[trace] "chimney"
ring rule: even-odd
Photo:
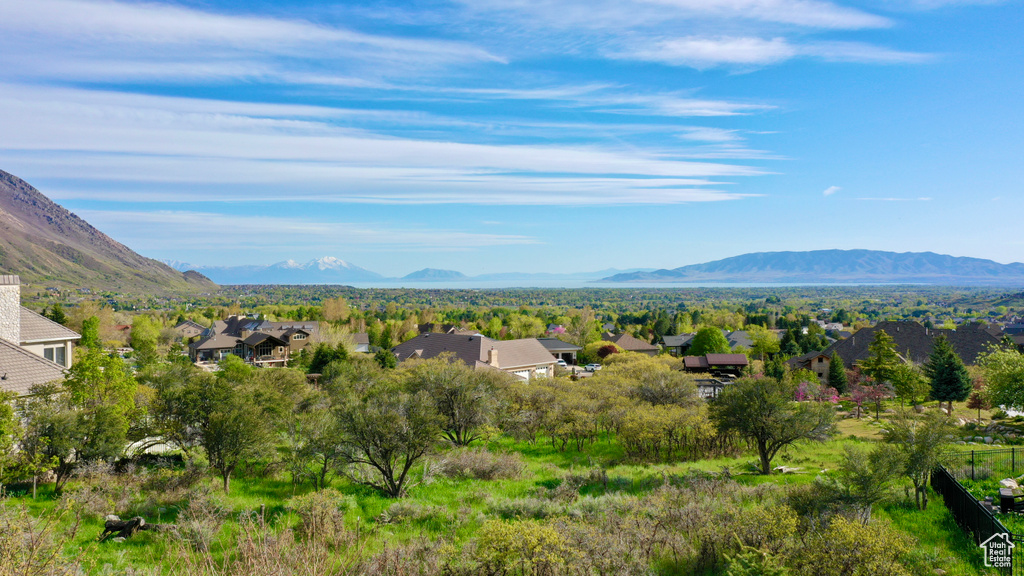
[[[493,347],[488,350],[488,358],[487,362],[491,367],[499,368],[498,357],[498,351]]]
[[[16,275],[0,275],[0,339],[6,340],[16,345],[20,345],[20,278]]]

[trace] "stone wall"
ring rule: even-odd
[[[16,344],[20,344],[20,277],[10,275],[0,275],[0,338]]]

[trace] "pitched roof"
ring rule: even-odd
[[[498,366],[503,369],[554,363],[555,359],[537,339],[526,339],[502,341],[492,339],[479,335],[466,335],[431,333],[424,333],[392,348],[392,351],[400,361],[415,357],[427,359],[436,357],[447,352],[452,354],[467,365],[476,367],[478,363],[487,363],[489,350],[493,348],[498,354]]]
[[[176,329],[190,328],[195,329],[202,331],[207,329],[203,326],[191,320],[184,320],[173,327]]]
[[[62,325],[40,315],[24,307],[20,307],[20,337],[22,343],[53,340],[75,340],[80,339],[81,335]]]
[[[265,341],[270,340],[274,345],[283,346],[288,343],[275,336],[262,332],[255,332],[244,339],[243,343],[249,346],[255,346]]]
[[[683,333],[685,334],[671,335],[666,335],[662,337],[662,342],[665,347],[679,347],[689,344],[695,335],[695,333]]]
[[[22,395],[27,394],[32,386],[64,379],[65,369],[61,366],[34,354],[16,345],[0,339],[0,390]]]
[[[627,333],[615,335],[606,333],[602,336],[602,340],[614,343],[624,350],[629,351],[657,351],[661,349],[657,346],[638,339]]]
[[[538,338],[537,340],[549,351],[566,352],[570,352],[582,350],[582,348],[574,344],[568,343],[556,338]]]
[[[725,365],[735,366],[740,365],[745,366],[749,364],[749,360],[745,354],[707,354],[706,356],[708,364],[712,366]]]
[[[753,348],[753,342],[749,335],[749,332],[745,330],[732,331],[726,335],[730,347],[741,346],[748,348]]]
[[[691,369],[699,369],[706,370],[712,367],[721,366],[746,366],[750,363],[745,354],[709,354],[704,356],[686,356],[683,358],[684,364],[684,368]]]
[[[910,321],[883,321],[870,328],[863,328],[848,338],[836,342],[821,352],[829,357],[834,351],[842,358],[844,365],[850,366],[869,357],[869,347],[878,331],[883,330],[893,339],[896,351],[902,358],[921,364],[927,361],[936,338],[940,335],[945,335],[960,358],[968,365],[975,364],[978,356],[991,344],[998,345],[1000,339],[986,331],[981,324],[968,324],[960,326],[956,330],[942,329],[929,329],[916,322]]]

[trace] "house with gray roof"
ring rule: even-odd
[[[415,358],[427,359],[434,358],[444,354],[450,354],[456,359],[477,370],[498,369],[511,374],[523,380],[531,380],[538,377],[549,377],[553,375],[556,359],[541,342],[533,338],[513,340],[495,340],[478,334],[470,335],[425,333],[400,344],[391,349],[400,363]]]
[[[685,334],[669,335],[662,336],[661,346],[668,351],[673,356],[679,357],[684,356],[692,344],[692,340],[696,333],[683,333]]]
[[[319,321],[288,321],[274,322],[242,316],[234,316],[222,321],[215,321],[211,327],[204,330],[199,340],[188,345],[190,356],[195,363],[217,362],[229,355],[235,355],[256,366],[285,366],[291,356],[306,348],[319,334]]]
[[[73,360],[74,343],[80,339],[79,334],[20,305],[20,278],[15,275],[0,275],[0,390],[22,395],[27,393],[32,386],[64,379],[65,370],[71,367]]]
[[[537,340],[558,360],[562,360],[569,364],[576,364],[577,353],[583,348],[574,344],[568,343],[556,338],[538,338]]]
[[[661,351],[658,346],[639,339],[627,333],[613,334],[607,332],[602,335],[602,340],[616,344],[625,351],[637,352],[653,356],[657,355]]]

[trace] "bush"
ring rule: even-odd
[[[34,517],[26,507],[14,507],[0,501],[0,576],[29,574],[36,576],[60,576],[83,573],[77,563],[64,557],[64,550],[74,541],[79,525],[79,517],[64,506],[59,506],[56,510],[45,513],[42,518]]]
[[[490,513],[504,519],[543,519],[564,513],[564,508],[551,500],[527,497],[523,498],[502,500],[492,504],[489,508]]]
[[[501,574],[506,573],[544,575],[559,573],[571,557],[571,552],[561,534],[553,526],[534,521],[509,522],[493,520],[485,522],[479,530],[471,556],[485,574]]]
[[[831,522],[827,529],[816,533],[801,547],[794,552],[790,563],[798,576],[910,576],[902,561],[911,549],[911,539],[888,524],[876,520],[866,525],[837,515]]]
[[[383,524],[419,523],[428,524],[434,524],[438,529],[455,521],[454,515],[444,507],[419,504],[407,501],[394,502],[381,516],[379,521]]]
[[[299,516],[298,533],[302,539],[325,541],[333,544],[338,540],[337,536],[345,532],[344,519],[346,513],[357,506],[353,497],[344,495],[333,489],[325,489],[315,492],[290,498],[285,504],[285,508]]]
[[[176,533],[180,539],[188,544],[195,550],[199,552],[208,552],[211,544],[217,536],[229,512],[225,505],[207,490],[196,491],[180,509],[177,519],[178,529]]]
[[[991,416],[993,420],[1002,420],[1008,418],[1008,413],[1004,410],[998,409],[993,411]]]
[[[514,479],[521,476],[526,466],[518,453],[492,453],[483,448],[464,448],[453,450],[446,454],[437,466],[436,471],[445,477],[462,479],[469,478],[483,480]]]

